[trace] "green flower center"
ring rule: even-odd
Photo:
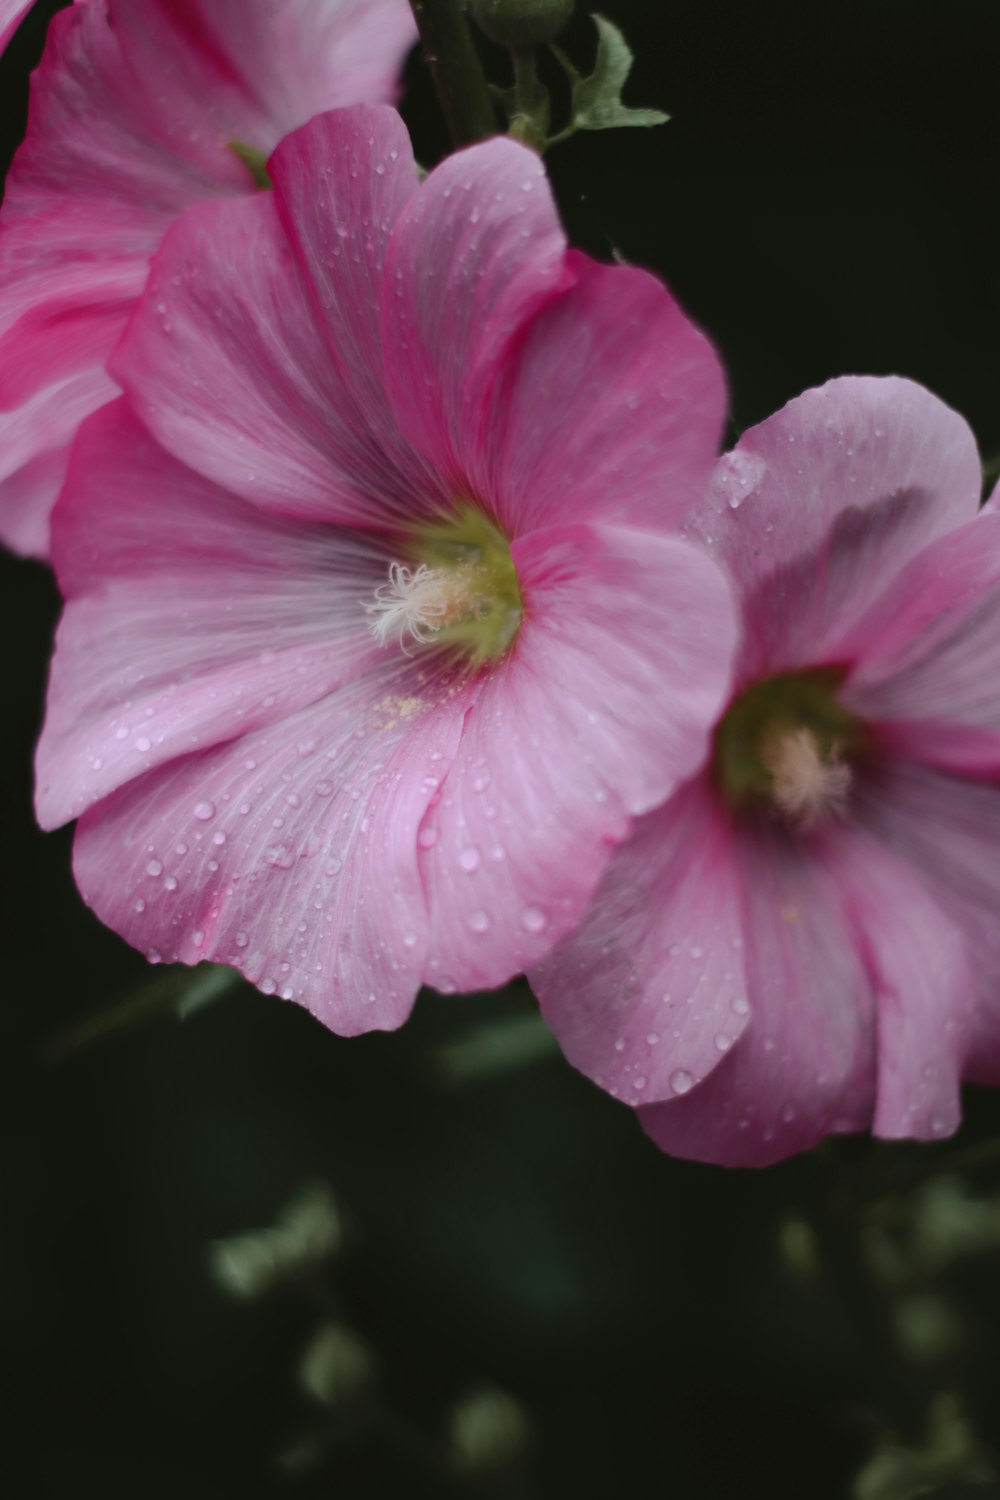
[[[406,651],[415,645],[449,648],[474,667],[501,658],[517,636],[523,612],[522,598],[508,540],[476,506],[463,501],[452,515],[420,524],[407,539],[406,550],[411,563],[392,562],[388,582],[377,589],[374,600],[367,605],[373,633],[381,645],[394,640]]]
[[[825,667],[786,673],[760,680],[738,696],[730,706],[715,732],[713,767],[716,780],[728,804],[738,810],[760,808],[801,828],[809,828],[844,809],[853,779],[854,767],[867,750],[867,732],[861,720],[838,701],[837,694],[847,672],[842,667]]]

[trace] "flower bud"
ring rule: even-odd
[[[574,9],[575,0],[471,0],[470,8],[477,23],[491,40],[509,48],[532,48],[553,40],[567,23]]]

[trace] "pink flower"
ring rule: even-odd
[[[880,1137],[935,1138],[959,1124],[961,1078],[1000,1083],[1000,516],[977,512],[982,477],[972,436],[963,420],[918,386],[899,379],[842,379],[807,393],[746,435],[718,465],[710,495],[688,530],[728,566],[741,601],[743,629],[732,700],[717,726],[710,763],[638,827],[610,868],[586,926],[533,976],[546,1015],[575,1065],[636,1106],[653,1140],[677,1155],[732,1165],[762,1165],[811,1146],[827,1133],[871,1129]]]
[[[394,111],[361,107],[320,117],[284,141],[271,161],[274,193],[193,208],[168,234],[114,366],[148,432],[123,400],[92,418],[80,435],[54,525],[54,561],[66,596],[39,759],[39,811],[47,827],[81,814],[74,861],[79,887],[102,919],[151,956],[232,963],[262,988],[301,1001],[340,1033],[398,1026],[424,980],[444,990],[496,985],[537,960],[576,923],[630,817],[657,804],[700,764],[727,686],[736,626],[727,585],[715,562],[670,533],[706,488],[723,413],[725,391],[716,355],[656,280],[640,270],[604,267],[567,250],[540,162],[527,148],[499,139],[449,158],[419,189],[407,135]]]
[[[0,0],[0,55],[4,51],[26,13],[35,0]]]
[[[9,175],[0,221],[0,539],[21,553],[47,555],[50,509],[64,478],[70,442],[83,418],[119,393],[105,367],[146,279],[151,256],[177,213],[202,200],[253,194],[266,156],[286,132],[331,106],[395,98],[399,65],[414,36],[407,0],[80,0],[52,20],[42,62],[34,78],[27,135]]]

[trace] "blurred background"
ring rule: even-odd
[[[342,1042],[294,1007],[237,984],[213,998],[209,982],[150,968],[84,911],[69,876],[70,833],[38,834],[30,813],[31,765],[58,597],[46,569],[0,556],[5,664],[0,1042],[0,1323],[7,1391],[0,1428],[0,1481],[13,1496],[252,1497],[599,1497],[651,1487],[671,1500],[999,1497],[1000,1096],[969,1090],[962,1134],[933,1150],[846,1141],[762,1174],[731,1173],[661,1158],[628,1113],[572,1072],[548,1044],[524,987],[480,998],[423,996],[403,1032]],[[987,464],[1000,469],[1000,280],[991,217],[997,186],[1000,7],[992,0],[743,0],[602,0],[637,55],[626,99],[671,112],[666,127],[577,136],[548,159],[565,219],[576,244],[655,268],[719,345],[731,375],[733,436],[807,386],[841,373],[902,373],[924,382],[971,421]],[[0,64],[0,147],[5,167],[23,131],[28,84],[54,4],[41,0]],[[413,57],[404,109],[424,163],[447,145],[426,74]],[[581,13],[563,40],[580,69],[593,57],[593,29]],[[494,80],[506,83],[504,57],[483,47]]]

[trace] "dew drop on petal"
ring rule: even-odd
[[[473,931],[480,933],[486,932],[490,926],[490,919],[488,915],[484,910],[481,909],[474,912],[469,919],[469,924]]]
[[[215,814],[215,806],[210,800],[202,800],[196,804],[193,811],[195,818],[201,821],[209,821]]]
[[[463,849],[459,858],[460,867],[467,873],[473,873],[481,866],[481,855],[479,849],[473,846]]]
[[[156,859],[151,859],[147,864],[146,868],[147,874],[154,878],[160,876],[163,870],[163,865],[161,861]]]
[[[541,933],[547,925],[547,919],[545,913],[539,908],[535,906],[529,906],[521,913],[521,924],[527,932],[535,934]]]
[[[683,1095],[690,1091],[695,1081],[691,1073],[679,1068],[670,1075],[669,1084],[674,1093],[678,1095]]]

